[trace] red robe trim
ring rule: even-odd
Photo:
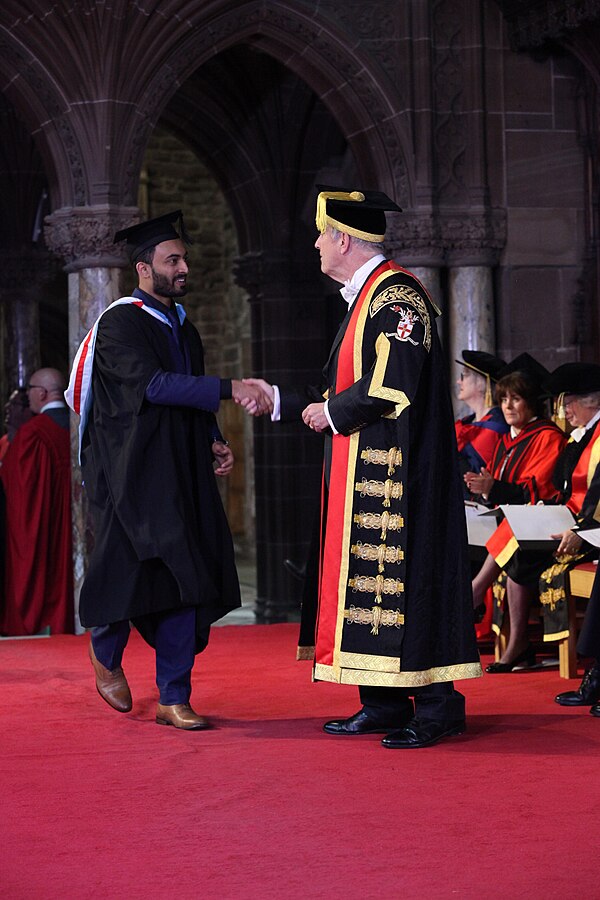
[[[586,496],[600,459],[600,421],[595,426],[593,436],[586,446],[578,460],[571,477],[571,495],[566,505],[577,516],[582,509]],[[594,517],[600,521],[600,514],[597,509]]]
[[[509,434],[504,435],[496,448],[491,466],[491,473],[495,479],[521,485],[526,488],[531,503],[536,503],[540,500],[550,500],[556,496],[557,492],[552,480],[552,476],[558,456],[564,444],[564,434],[551,423],[543,420],[538,420],[529,424],[514,438]],[[506,519],[504,519],[485,546],[502,569],[519,547],[518,543]]]
[[[319,613],[314,660],[315,664],[334,665],[334,649],[340,616],[337,610],[340,603],[343,616],[348,576],[347,566],[341,571],[349,553],[350,530],[347,524],[352,514],[354,466],[350,465],[351,449],[355,459],[357,448],[357,435],[346,436],[338,434],[332,444],[331,471],[337,473],[349,473],[349,477],[332,477],[329,489],[327,518],[328,524],[325,537],[319,598]],[[340,347],[337,370],[336,388],[337,393],[351,386],[360,376],[360,371],[355,372],[354,344],[359,320],[363,326],[374,286],[382,275],[379,266],[368,280],[363,290],[361,300],[357,301]],[[338,596],[338,606],[332,603],[322,604],[322,597]],[[339,646],[339,634],[336,640]]]
[[[502,436],[502,433],[491,428],[486,428],[484,422],[492,420],[492,416],[488,413],[479,420],[478,424],[466,423],[460,420],[455,421],[455,427],[457,442],[457,447],[460,452],[470,445],[479,455],[483,461],[483,465],[488,466],[497,445]]]

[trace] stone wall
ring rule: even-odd
[[[555,56],[536,61],[529,55],[511,53],[506,46],[503,51],[501,88],[498,107],[492,110],[490,132],[492,155],[499,162],[491,180],[493,205],[505,206],[507,213],[507,241],[498,272],[498,350],[506,359],[526,349],[550,369],[579,357],[575,299],[584,261],[585,164],[576,115],[581,76],[578,64],[569,56]]]

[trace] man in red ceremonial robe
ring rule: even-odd
[[[350,718],[325,723],[328,734],[351,736],[384,733],[383,746],[392,749],[425,747],[465,730],[465,702],[452,681],[481,676],[474,627],[464,508],[446,366],[435,323],[438,312],[423,285],[412,274],[380,253],[386,226],[384,211],[400,209],[381,192],[347,190],[321,186],[317,204],[317,242],[323,272],[345,286],[340,291],[350,307],[335,339],[324,372],[322,390],[284,391],[269,385],[274,400],[273,418],[290,419],[301,413],[304,424],[325,435],[325,498],[318,609],[314,646],[302,648],[314,660],[313,679],[358,685],[362,708]]]
[[[63,395],[66,385],[63,375],[55,369],[43,368],[33,373],[27,392],[33,417],[18,429],[3,460],[0,475],[6,498],[6,533],[5,602],[0,623],[0,633],[7,635],[34,635],[48,628],[51,633],[74,633],[71,523],[71,483],[69,413]]]

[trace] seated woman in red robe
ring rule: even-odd
[[[488,467],[495,448],[502,435],[508,431],[508,426],[500,409],[494,402],[493,389],[500,372],[506,365],[505,361],[487,352],[465,349],[462,353],[462,360],[456,360],[463,368],[457,381],[457,399],[465,404],[472,410],[471,414],[456,421],[455,425],[460,469],[463,476],[468,472],[479,473],[482,467]],[[492,628],[492,598],[490,589],[486,598],[485,611],[476,618],[476,634],[478,639],[488,639]],[[471,577],[475,578],[485,558],[482,547],[471,547]],[[475,499],[464,485],[464,494],[466,501]]]
[[[471,414],[456,421],[455,426],[459,456],[459,461],[463,475],[469,471],[479,473],[482,466],[488,466],[500,437],[508,431],[508,426],[499,407],[494,403],[492,382],[496,382],[502,369],[507,365],[503,360],[486,352],[466,349],[462,351],[462,360],[456,360],[463,368],[457,381],[458,390],[457,399],[463,402],[472,410]]]
[[[465,479],[468,489],[493,505],[535,503],[558,496],[552,478],[557,459],[567,439],[560,428],[543,416],[542,383],[550,374],[527,353],[520,355],[507,366],[497,384],[496,396],[510,430],[497,444],[489,469],[483,467],[479,474],[467,473]],[[473,584],[474,606],[480,607],[487,589],[504,568],[507,576],[506,594],[510,624],[510,636],[501,659],[487,667],[486,671],[493,673],[508,672],[520,664],[532,665],[536,659],[528,641],[527,630],[529,607],[537,588],[540,561],[537,552],[514,552],[510,531],[503,521],[487,544],[489,554]],[[500,630],[496,622],[493,630]]]

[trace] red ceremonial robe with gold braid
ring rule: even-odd
[[[571,440],[567,446],[567,451],[571,451],[567,457],[568,462],[574,461],[572,471],[563,472],[565,479],[562,500],[575,516],[577,524],[583,527],[597,527],[600,523],[600,420],[582,438],[578,443]],[[563,555],[555,559],[548,559],[548,567],[540,574],[539,587],[540,601],[544,610],[544,641],[561,640],[569,635],[570,627],[567,598],[569,572],[575,565],[595,559],[598,555],[598,550],[584,542],[579,553]]]
[[[328,487],[314,658],[314,679],[352,684],[410,687],[479,676],[481,672],[474,631],[464,509],[446,367],[435,324],[436,311],[423,286],[407,271],[387,260],[372,271],[340,329],[324,372],[328,386],[329,410],[338,433],[331,438],[331,457],[326,476]]]
[[[494,505],[507,504],[536,504],[539,500],[552,501],[559,494],[551,479],[560,453],[567,441],[563,431],[550,420],[538,419],[530,422],[513,438],[510,433],[503,435],[496,448],[490,466],[490,472],[496,481],[487,499]],[[518,549],[518,544],[507,521],[503,520],[485,546],[502,569]]]

